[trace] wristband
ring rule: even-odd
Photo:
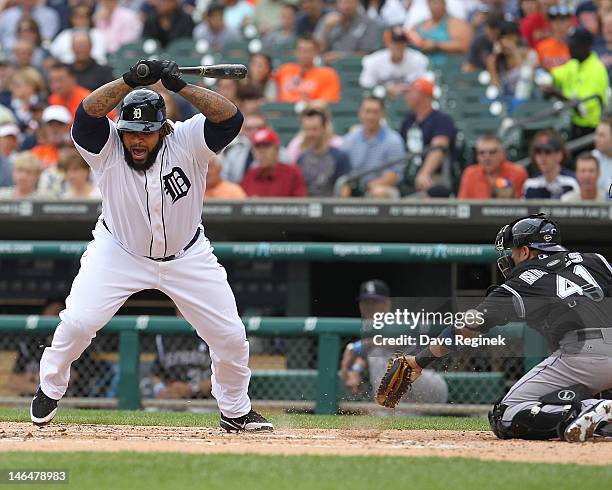
[[[365,370],[365,366],[361,364],[357,363],[356,363],[352,365],[350,370],[356,372],[362,372]]]
[[[426,367],[438,358],[432,353],[429,346],[421,351],[415,356],[415,360],[418,365],[422,368]]]

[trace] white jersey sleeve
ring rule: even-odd
[[[101,151],[98,153],[92,153],[78,144],[74,138],[71,130],[71,136],[77,150],[90,166],[94,172],[99,173],[110,167],[121,163],[123,157],[122,144],[114,122],[106,118],[110,126],[109,137]]]
[[[209,149],[205,139],[204,128],[206,117],[202,114],[196,114],[187,120],[182,122],[175,122],[174,136],[180,147],[188,149],[197,163],[199,167],[203,170],[207,169],[208,161],[215,153]]]

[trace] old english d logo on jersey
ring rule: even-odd
[[[172,198],[172,202],[174,203],[179,199],[186,196],[191,186],[191,183],[181,168],[177,167],[173,167],[170,173],[163,176],[163,184],[165,192]]]

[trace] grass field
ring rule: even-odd
[[[612,489],[612,466],[516,463],[459,458],[375,456],[289,456],[261,455],[116,452],[2,452],[0,444],[0,470],[68,470],[70,484],[0,485],[0,489],[13,488],[145,489],[170,488],[174,490],[192,489],[311,490],[341,489],[354,490],[366,489],[475,490],[492,488],[496,490],[561,489]],[[489,429],[485,418],[326,416],[302,415],[270,415],[278,429],[447,429],[469,431]],[[150,425],[185,427],[218,427],[218,414],[62,409],[56,420],[63,424],[119,424],[135,426]],[[0,421],[25,422],[29,420],[27,409],[0,408]]]

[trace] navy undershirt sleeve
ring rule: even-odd
[[[85,112],[82,102],[77,109],[74,119],[72,130],[72,136],[77,144],[91,153],[95,154],[99,154],[104,147],[110,135],[110,125],[107,117],[97,118],[93,117]]]
[[[218,153],[234,139],[238,134],[243,123],[244,118],[240,110],[237,110],[236,114],[225,120],[216,123],[206,119],[204,126],[204,133],[206,144],[211,151]]]

